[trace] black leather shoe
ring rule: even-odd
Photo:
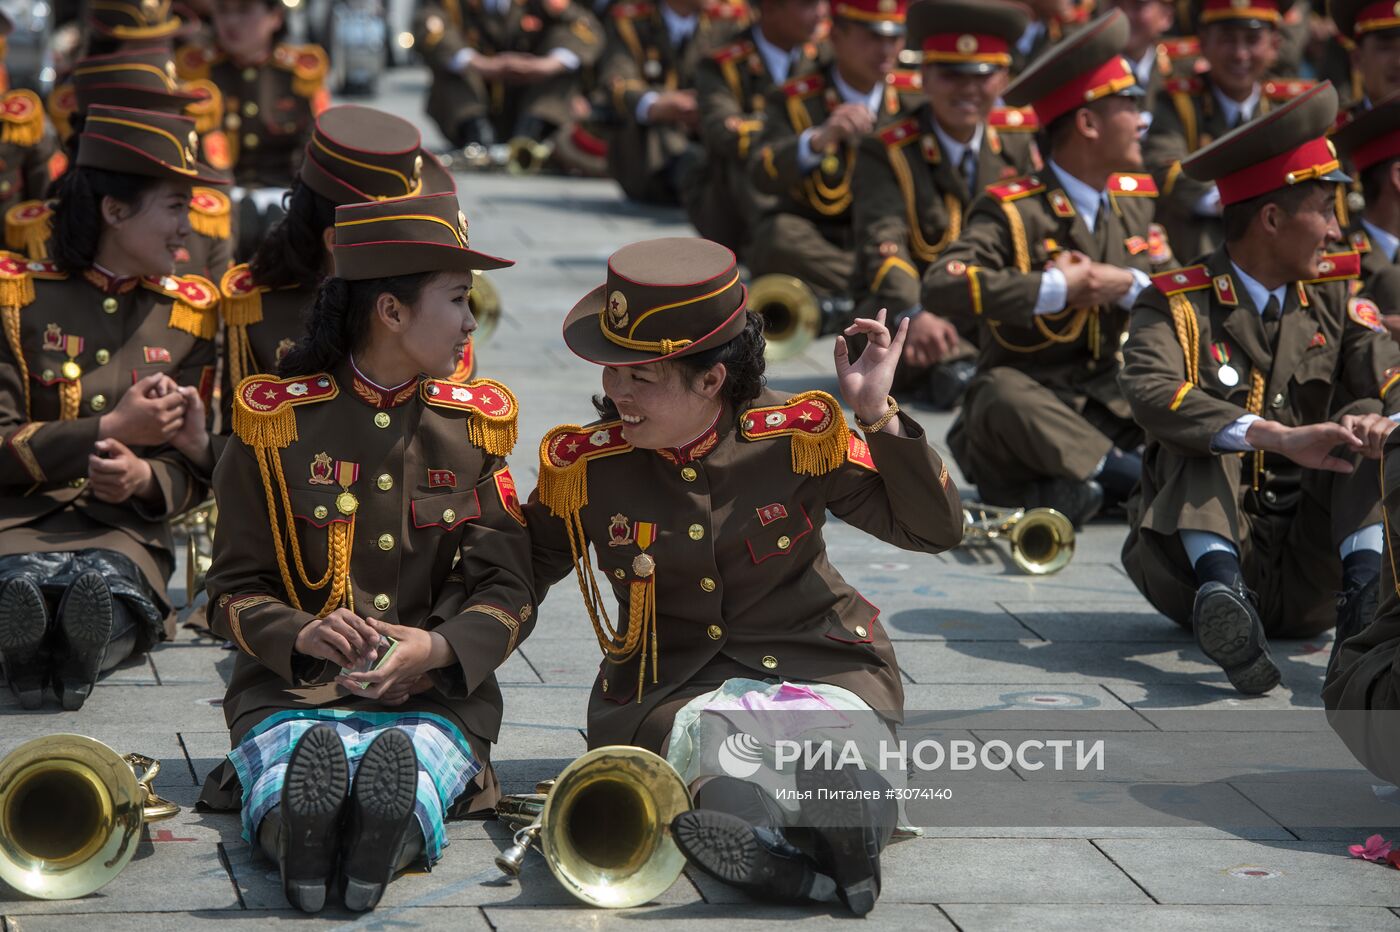
[[[1197,644],[1208,657],[1223,668],[1232,685],[1240,692],[1247,695],[1260,695],[1268,692],[1280,683],[1280,672],[1271,657],[1264,629],[1249,592],[1239,580],[1233,587],[1217,581],[1206,582],[1196,593],[1193,610],[1193,627]]]
[[[69,585],[60,602],[58,610],[58,626],[65,645],[57,674],[60,699],[63,709],[73,711],[81,708],[90,694],[100,673],[112,632],[114,617],[112,596],[106,580],[100,573],[89,571],[81,574]]]
[[[950,411],[959,405],[968,386],[976,374],[976,365],[973,359],[960,359],[932,366],[927,381],[928,400],[931,406],[940,411]]]
[[[348,792],[349,768],[343,745],[334,728],[323,724],[308,730],[297,742],[288,764],[281,793],[282,829],[278,845],[279,863],[285,895],[291,904],[308,913],[318,913],[324,906],[339,847],[340,829]]]
[[[690,863],[721,882],[737,888],[758,900],[792,902],[829,899],[835,890],[831,879],[819,873],[814,862],[786,840],[779,829],[752,825],[740,817],[716,810],[694,809],[676,816],[671,825],[672,835],[678,847]]]
[[[1337,624],[1328,667],[1331,669],[1344,642],[1362,631],[1374,620],[1377,613],[1379,596],[1379,578],[1377,577],[1358,587],[1351,588],[1341,593],[1338,600]]]
[[[47,610],[42,592],[30,578],[19,576],[6,581],[0,588],[0,659],[9,683],[24,709],[35,710],[41,708],[48,664],[42,647],[48,625]]]
[[[1077,529],[1097,515],[1104,505],[1104,493],[1102,487],[1094,480],[1076,480],[1056,478],[1041,480],[1031,485],[1026,494],[1027,508],[1045,507],[1052,508],[1067,517]]]
[[[872,910],[880,894],[880,852],[895,827],[897,805],[883,795],[890,785],[876,773],[851,767],[836,769],[801,769],[796,772],[796,785],[803,799],[802,818],[816,830],[818,860],[822,869],[834,879],[839,895],[854,914],[863,916]],[[879,799],[863,798],[873,792]]]
[[[356,771],[347,815],[342,866],[345,906],[352,911],[366,911],[376,906],[400,862],[400,855],[417,828],[414,813],[418,775],[416,754],[408,735],[399,729],[390,729],[377,736],[367,750]]]

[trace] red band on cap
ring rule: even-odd
[[[1366,33],[1400,27],[1400,7],[1392,0],[1382,0],[1382,2],[1372,3],[1362,8],[1356,16],[1353,26],[1354,35],[1358,37]]]
[[[993,35],[966,33],[941,33],[928,36],[922,44],[925,63],[948,62],[982,62],[1006,66],[1011,64],[1010,45],[1003,37]]]
[[[838,0],[832,7],[833,16],[865,22],[883,22],[904,23],[906,18],[907,0]]]
[[[1137,83],[1135,75],[1126,59],[1121,56],[1115,56],[1097,68],[1078,76],[1032,104],[1034,110],[1042,125],[1047,125],[1056,118],[1095,100],[1121,92]]]
[[[1400,157],[1400,130],[1399,128],[1357,147],[1351,154],[1351,160],[1358,171],[1363,171],[1374,165],[1392,158]]]
[[[1228,205],[1248,200],[1291,185],[1319,178],[1340,168],[1339,163],[1334,151],[1326,139],[1318,138],[1307,142],[1296,148],[1218,179],[1217,184],[1222,204]]]
[[[1250,19],[1280,23],[1283,18],[1276,0],[1205,0],[1199,20],[1203,25],[1224,20],[1239,19]]]

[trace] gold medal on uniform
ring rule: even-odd
[[[82,374],[82,369],[76,361],[76,357],[81,354],[83,346],[83,337],[69,335],[64,337],[64,352],[69,358],[61,366],[62,377],[70,382],[79,380]]]
[[[634,575],[643,579],[649,578],[653,573],[656,565],[654,559],[645,552],[655,539],[656,526],[654,522],[639,522],[635,523],[634,528],[635,540],[638,546],[643,552],[634,558],[632,566]]]
[[[358,508],[358,498],[348,489],[358,478],[359,464],[345,461],[337,461],[335,465],[335,481],[342,488],[342,492],[336,497],[336,508],[342,514],[348,516],[354,514]]]
[[[1210,350],[1210,354],[1220,366],[1216,374],[1219,382],[1227,388],[1232,388],[1239,384],[1240,376],[1237,370],[1230,365],[1230,354],[1228,346],[1222,342],[1212,343]]]

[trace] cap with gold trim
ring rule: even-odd
[[[1345,156],[1358,172],[1363,172],[1375,165],[1400,157],[1400,90],[1376,102],[1371,109],[1360,113],[1333,134],[1333,140],[1338,150]]]
[[[335,215],[334,242],[331,250],[336,277],[348,280],[365,280],[420,273],[501,269],[514,265],[514,261],[472,250],[469,245],[467,218],[460,208],[455,192],[389,199],[337,206]]]
[[[643,241],[622,247],[609,258],[606,282],[589,292],[569,313],[564,324],[564,341],[575,354],[601,366],[633,366],[692,354],[721,345],[738,336],[746,326],[747,289],[739,280],[736,256],[726,247],[708,240],[680,237]]]
[[[1295,0],[1194,0],[1192,20],[1198,28],[1220,23],[1227,23],[1252,28],[1279,28],[1283,23],[1285,15],[1294,4]]]
[[[78,61],[70,76],[79,113],[85,113],[94,103],[174,113],[181,113],[189,105],[201,99],[198,95],[181,90],[178,85],[169,49],[162,46],[145,46],[138,48],[128,48],[111,54],[88,56]]]
[[[78,138],[76,165],[143,176],[174,179],[207,184],[227,184],[229,180],[220,173],[196,160],[195,153],[200,146],[193,119],[180,115],[117,106],[95,105],[88,110],[83,129]]]
[[[877,34],[888,36],[904,36],[906,28],[906,16],[908,0],[832,0],[832,15],[835,20],[844,20],[865,26]]]
[[[171,0],[89,0],[86,12],[88,26],[93,32],[106,38],[124,41],[166,38],[175,35],[180,29],[183,21],[171,12]]]
[[[1400,31],[1400,0],[1330,0],[1328,11],[1337,27],[1339,34],[1358,43],[1366,35],[1385,32]]]
[[[1127,18],[1120,9],[1115,8],[1052,47],[1006,89],[1003,99],[1012,106],[1031,106],[1044,127],[1058,118],[1096,100],[1112,96],[1144,97],[1145,91],[1138,83],[1132,67],[1122,54],[1128,42],[1130,27]]]
[[[1327,134],[1335,121],[1338,103],[1337,93],[1330,82],[1323,82],[1278,108],[1224,135],[1182,162],[1182,171],[1193,180],[1216,182],[1223,206],[1239,203],[1306,181],[1348,183],[1351,179],[1341,170],[1336,151]]]
[[[316,120],[301,169],[300,179],[312,190],[338,205],[456,191],[455,181],[434,156],[421,147],[420,132],[407,121],[379,110],[359,105],[343,105],[326,109]]]
[[[999,0],[917,0],[909,9],[909,47],[921,55],[923,64],[964,73],[984,74],[1010,67],[1015,43],[1023,35],[1031,20],[1031,11],[1021,4]]]

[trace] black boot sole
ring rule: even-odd
[[[324,906],[339,847],[340,824],[347,797],[349,767],[342,744],[334,729],[326,725],[318,725],[304,734],[293,750],[285,775],[281,796],[283,828],[283,847],[279,858],[285,896],[291,904],[308,913],[318,913]]]
[[[1255,613],[1240,600],[1241,596],[1226,588],[1221,588],[1198,594],[1193,610],[1193,628],[1198,645],[1209,658],[1223,668],[1231,684],[1243,695],[1262,695],[1280,684],[1281,674],[1271,657],[1262,624]]]
[[[717,880],[734,887],[759,900],[793,902],[810,899],[817,882],[815,867],[802,855],[783,857],[771,851],[756,839],[753,827],[745,820],[729,813],[707,809],[694,809],[678,815],[671,823],[672,836],[677,846],[690,863]]]
[[[834,879],[841,897],[854,914],[862,916],[873,910],[880,893],[880,842],[874,807],[893,804],[884,801],[868,803],[855,796],[866,789],[857,782],[855,771],[823,769],[798,769],[796,776],[797,787],[803,798],[802,818],[817,831],[819,854],[823,867]]]
[[[67,645],[67,652],[59,671],[59,689],[61,705],[66,711],[75,711],[81,708],[89,696],[100,674],[113,627],[113,607],[112,596],[104,577],[97,572],[86,572],[79,575],[69,586],[59,610],[59,626]]]
[[[6,582],[0,589],[0,651],[11,686],[25,710],[35,710],[41,707],[43,700],[44,670],[39,667],[42,646],[47,627],[47,614],[43,594],[31,579],[18,577]]]
[[[346,856],[343,864],[345,906],[352,911],[366,911],[376,906],[392,877],[408,832],[413,826],[418,774],[416,753],[408,736],[400,730],[390,729],[377,737],[367,750],[356,771],[350,802],[349,824],[353,826],[346,838]]]

